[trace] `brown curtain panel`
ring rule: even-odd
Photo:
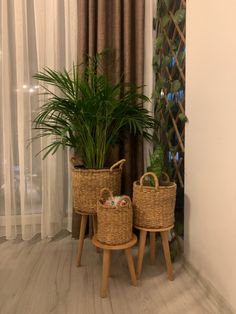
[[[108,57],[104,65],[107,73],[111,78],[118,79],[123,75],[124,80],[135,84],[139,86],[143,86],[144,58],[144,4],[145,0],[78,0],[78,64],[86,60],[87,56],[92,56],[105,50],[109,50]],[[132,184],[143,172],[143,144],[141,139],[128,136],[123,143],[113,148],[107,165],[108,166],[122,158],[126,158],[126,163],[123,169],[122,188],[122,192],[132,196]],[[76,213],[73,217],[72,233],[74,237],[78,237],[80,217]]]

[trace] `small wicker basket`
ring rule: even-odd
[[[122,167],[126,159],[122,159],[116,163],[109,169],[79,169],[73,168],[72,173],[73,199],[73,207],[75,211],[77,211],[91,214],[96,213],[98,201],[100,196],[100,192],[102,188],[108,188],[113,191],[114,195],[119,195],[121,187],[121,179]]]
[[[101,190],[101,199],[100,199],[97,211],[97,239],[101,242],[110,245],[114,245],[123,244],[129,242],[132,238],[132,224],[133,214],[131,201],[129,197],[125,195],[121,197],[117,205],[110,206],[104,204],[106,200],[110,197],[112,200],[113,196],[110,190],[105,188]],[[121,202],[124,200],[127,201],[125,205],[121,206]]]
[[[176,185],[174,182],[170,182],[168,175],[164,174],[167,178],[164,182],[164,186],[159,186],[158,180],[156,176],[153,172],[147,172],[141,177],[140,181],[135,181],[133,185],[133,197],[134,219],[134,224],[140,227],[154,229],[160,229],[169,227],[174,224],[174,213],[176,198]],[[152,176],[155,183],[154,187],[144,185],[144,179],[149,176]]]

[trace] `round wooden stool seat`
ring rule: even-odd
[[[103,243],[102,244],[99,240],[98,242],[96,235],[93,237],[92,242],[95,246],[101,248],[101,249],[114,250],[122,250],[130,248],[136,244],[137,240],[137,236],[133,234],[132,238],[129,242],[122,244],[114,245],[110,245]]]
[[[138,226],[133,226],[140,231],[140,238],[139,243],[138,258],[136,270],[136,274],[137,278],[139,278],[142,270],[142,266],[144,254],[147,235],[147,232],[151,233],[150,234],[150,258],[151,264],[155,264],[155,249],[156,233],[160,233],[162,241],[162,245],[167,269],[168,277],[169,280],[174,280],[173,273],[173,269],[171,261],[169,246],[168,235],[169,230],[170,230],[175,226],[173,225],[167,228],[157,229],[153,229],[145,228]]]
[[[110,267],[111,251],[118,250],[124,250],[125,252],[126,257],[130,274],[131,278],[131,284],[135,286],[137,285],[137,283],[134,264],[131,249],[136,243],[137,241],[137,236],[133,234],[132,239],[128,242],[123,244],[113,245],[109,245],[99,242],[95,234],[91,242],[97,247],[103,249],[103,263],[102,278],[101,293],[101,297],[105,297],[107,296],[108,284],[110,269]]]

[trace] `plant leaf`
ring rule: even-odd
[[[172,82],[171,85],[171,91],[175,93],[176,92],[181,88],[181,84],[179,80],[176,80]]]
[[[180,9],[176,11],[174,15],[174,19],[178,24],[185,20],[185,9]]]
[[[168,10],[172,2],[172,0],[164,0],[164,2],[166,5],[166,6]],[[159,2],[159,1],[158,0],[158,2]]]
[[[163,65],[165,66],[169,66],[171,62],[171,56],[169,55],[165,56],[164,55],[162,62]]]
[[[159,35],[156,40],[156,48],[158,49],[162,47],[164,40],[164,35],[163,34],[159,34]]]
[[[188,122],[187,116],[183,113],[179,113],[178,116],[179,119],[183,122]]]
[[[168,100],[166,106],[166,110],[169,111],[173,108],[174,104],[173,100]]]
[[[163,77],[159,77],[156,82],[155,89],[156,92],[159,97],[161,96],[161,91],[165,86],[165,81]]]
[[[165,27],[167,26],[170,20],[170,16],[167,14],[163,16],[162,21],[162,26]]]
[[[43,137],[51,136],[51,144],[43,148],[44,158],[49,154],[54,154],[60,148],[70,147],[81,154],[86,168],[103,168],[111,145],[115,143],[120,136],[126,131],[136,135],[140,135],[151,141],[152,136],[148,130],[154,128],[156,122],[145,108],[143,108],[143,103],[150,99],[140,92],[141,86],[135,86],[130,83],[123,83],[123,78],[121,77],[119,82],[115,83],[109,80],[107,76],[103,74],[103,68],[99,61],[99,55],[93,58],[89,58],[88,64],[83,64],[79,66],[73,66],[72,71],[58,71],[46,68],[41,72],[36,73],[34,77],[43,84],[42,86],[45,91],[45,102],[40,108],[33,122],[33,127],[36,133],[32,140],[39,139]]]
[[[155,56],[154,54],[153,61],[153,66],[157,68],[159,68],[161,63],[161,59],[160,54],[156,54]]]
[[[185,50],[183,50],[183,51],[179,53],[178,58],[179,64],[181,65],[185,58]]]

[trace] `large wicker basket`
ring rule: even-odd
[[[155,174],[151,172],[147,172],[141,177],[140,181],[135,181],[133,185],[133,197],[134,219],[134,224],[140,227],[154,229],[160,229],[169,227],[174,224],[174,213],[176,197],[176,185],[174,182],[170,182],[168,175],[168,180],[165,180],[164,186],[160,186],[157,178]],[[144,185],[144,179],[149,176],[152,176],[155,183],[155,187]]]
[[[132,238],[132,226],[133,214],[131,201],[129,196],[123,195],[116,205],[111,206],[103,204],[109,196],[112,200],[113,196],[109,189],[101,189],[101,198],[99,201],[97,212],[97,239],[101,242],[110,245],[114,245],[123,244],[129,242]],[[121,202],[125,199],[125,205],[121,206]]]
[[[73,206],[74,210],[86,213],[96,213],[98,201],[100,196],[100,192],[102,188],[108,188],[116,195],[120,195],[121,183],[121,179],[122,167],[126,159],[122,159],[116,163],[109,169],[79,169],[73,168],[72,173],[73,199]]]

